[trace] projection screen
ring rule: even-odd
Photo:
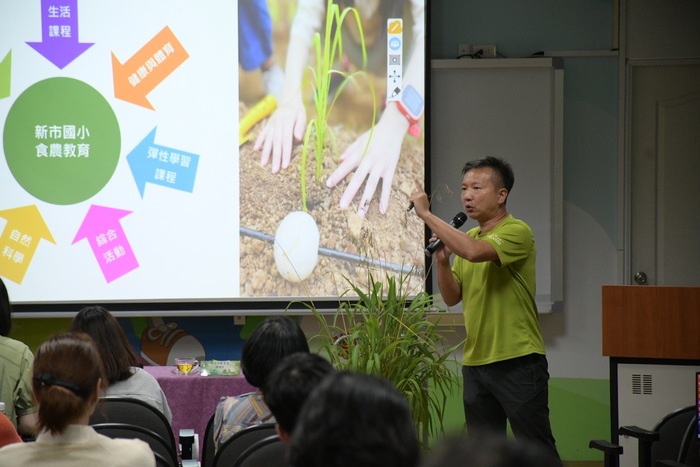
[[[425,284],[424,225],[406,206],[416,180],[426,180],[425,134],[427,1],[211,1],[159,0],[139,1],[5,0],[0,18],[0,119],[3,135],[0,169],[0,272],[18,312],[62,312],[86,303],[109,304],[113,311],[155,312],[183,310],[229,313],[281,310],[295,300],[332,305],[350,286],[390,275],[400,280],[411,296],[423,290]]]

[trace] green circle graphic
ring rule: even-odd
[[[108,102],[98,91],[81,81],[70,78],[50,78],[34,84],[25,90],[14,102],[8,114],[4,129],[3,140],[6,159],[12,175],[27,192],[39,199],[52,204],[63,205],[75,204],[86,200],[98,193],[110,180],[115,170],[119,159],[121,139],[117,118]]]

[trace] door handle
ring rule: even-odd
[[[643,285],[647,284],[648,280],[646,273],[640,271],[634,274],[634,281],[639,285]]]

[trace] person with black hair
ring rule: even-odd
[[[122,327],[116,319],[108,310],[101,306],[89,306],[80,310],[71,323],[71,331],[83,332],[90,336],[96,344],[105,369],[107,386],[104,396],[114,396],[129,397],[141,400],[156,408],[163,413],[168,421],[172,422],[172,413],[166,398],[157,380],[150,374],[144,370]]]
[[[299,415],[289,448],[289,464],[294,467],[413,467],[419,464],[421,452],[409,406],[404,396],[388,381],[380,377],[368,374],[339,371],[328,375],[308,397]]]
[[[34,357],[27,345],[9,337],[12,326],[12,308],[7,289],[4,283],[0,278],[0,402],[5,402],[5,414],[21,435],[31,437],[37,433],[37,407],[32,394],[31,385],[31,373]]]
[[[253,425],[275,421],[274,417],[265,403],[262,388],[265,387],[266,380],[277,364],[285,357],[300,352],[310,352],[307,339],[298,323],[285,316],[275,316],[262,321],[254,330],[244,345],[241,357],[241,370],[248,383],[255,387],[256,391],[236,396],[222,398],[216,408],[213,424],[213,438],[217,449],[236,432]]]
[[[535,444],[527,440],[520,441],[493,435],[478,435],[465,438],[461,436],[452,435],[437,442],[435,448],[426,454],[426,458],[420,467],[461,467],[466,465],[472,467],[561,467],[561,462],[539,444]]]
[[[275,368],[267,379],[263,392],[264,400],[275,418],[277,423],[277,432],[283,442],[289,443],[301,408],[311,392],[322,380],[326,376],[335,370],[329,361],[317,354],[303,352],[294,354],[283,359]]]
[[[430,202],[420,183],[416,181],[417,190],[409,197],[416,213],[433,232],[433,239],[439,238],[444,246],[435,252],[438,285],[445,304],[451,306],[462,303],[467,338],[465,342],[462,361],[464,411],[469,434],[497,434],[505,439],[508,421],[516,438],[540,444],[554,456],[559,457],[549,419],[548,394],[549,373],[535,299],[536,277],[536,246],[531,227],[507,212],[506,203],[514,184],[514,174],[510,164],[495,156],[466,162],[462,172],[461,199],[466,214],[479,224],[465,234],[430,212]],[[453,251],[456,255],[453,266],[449,261]]]
[[[143,441],[134,439],[113,439],[97,433],[88,423],[98,401],[105,378],[104,369],[97,349],[91,337],[81,333],[63,333],[49,339],[40,346],[34,361],[32,377],[33,392],[39,404],[38,421],[40,432],[35,442],[10,444],[0,449],[0,465],[23,467],[61,466],[72,467],[107,465],[114,467],[133,466],[154,467],[156,463],[154,455],[149,445]]]

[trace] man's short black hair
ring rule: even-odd
[[[493,169],[500,178],[500,181],[503,187],[510,193],[514,184],[514,173],[510,164],[504,160],[490,156],[487,157],[470,161],[465,164],[462,171],[463,176],[472,169],[483,168],[489,167]]]
[[[319,355],[310,353],[297,353],[284,358],[275,368],[269,376],[263,388],[264,400],[281,428],[288,434],[292,435],[300,409],[308,396],[324,377],[333,371],[333,367],[329,361]]]
[[[421,454],[413,420],[406,398],[389,381],[374,375],[336,371],[328,375],[308,397],[299,415],[288,453],[291,465],[309,467],[357,467],[413,467],[417,465]]]
[[[299,352],[309,352],[307,339],[298,323],[285,316],[276,316],[267,319],[259,324],[252,333],[244,345],[241,357],[241,370],[248,382],[258,388],[263,388],[266,379],[277,364],[286,356]]]

